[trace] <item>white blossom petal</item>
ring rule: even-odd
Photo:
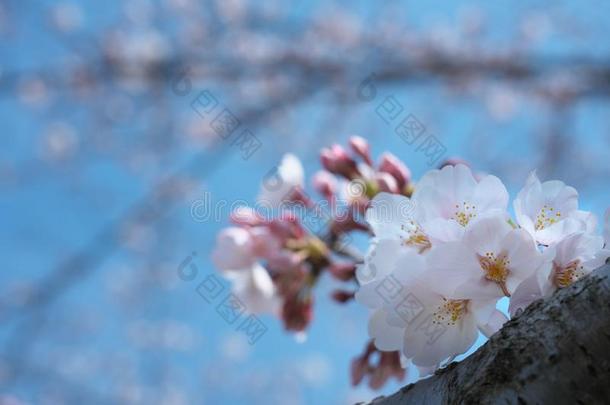
[[[487,322],[483,324],[479,324],[479,330],[488,338],[494,334],[501,329],[504,323],[508,321],[508,317],[502,312],[496,309],[494,309],[491,316],[488,318]]]
[[[543,256],[537,249],[531,236],[524,230],[512,228],[505,220],[503,216],[487,216],[476,221],[467,229],[461,241],[442,244],[431,251],[428,256],[429,269],[427,276],[434,289],[453,299],[490,299],[511,294],[522,281],[533,274],[543,261]],[[444,280],[440,284],[437,280]]]
[[[369,335],[374,341],[375,345],[379,350],[386,351],[397,351],[401,350],[404,336],[404,328],[396,327],[389,325],[386,320],[386,313],[382,308],[373,313],[369,320],[368,331]]]
[[[275,170],[268,174],[262,183],[258,198],[258,202],[261,206],[271,208],[277,208],[291,199],[297,189],[302,189],[304,184],[304,169],[299,159],[294,154],[285,154],[282,159],[281,162]]]
[[[524,187],[518,194],[513,204],[518,224],[530,233],[538,243],[548,246],[559,241],[571,233],[590,228],[595,228],[595,219],[585,212],[578,210],[578,194],[575,189],[558,180],[553,180],[542,183],[533,171],[529,176]]]
[[[470,313],[464,314],[455,324],[447,323],[435,323],[433,313],[428,310],[418,319],[406,328],[403,350],[406,356],[411,359],[412,363],[419,367],[434,367],[448,359],[465,352],[475,343],[478,331],[474,316]],[[443,301],[439,299],[438,304],[442,305]]]
[[[379,238],[399,238],[406,233],[401,227],[408,226],[413,219],[412,215],[414,210],[413,202],[407,197],[400,195],[382,192],[376,195],[371,201],[370,206],[366,211],[365,218],[376,236]]]
[[[427,223],[441,219],[454,222],[466,228],[475,219],[493,212],[506,212],[508,201],[508,193],[500,180],[493,176],[485,176],[478,182],[468,167],[464,165],[459,164],[455,166],[446,166],[439,170],[434,170],[425,175],[417,185],[412,198],[420,213],[419,221],[425,229]]]
[[[231,227],[223,230],[218,234],[215,248],[212,254],[212,259],[216,267],[221,270],[226,271],[239,270],[251,267],[256,259],[253,254],[253,243],[250,233],[245,229],[237,227]]]
[[[277,313],[279,306],[279,298],[276,294],[276,289],[268,272],[264,267],[256,262],[250,269],[240,274],[240,276],[233,279],[232,291],[241,301],[245,306],[248,312],[257,314],[264,313]]]
[[[521,310],[522,310],[534,301],[543,297],[536,275],[534,275],[523,281],[517,288],[511,297],[509,305],[509,312],[512,318]]]
[[[399,258],[399,252],[409,252],[401,244],[399,240],[393,239],[383,239],[374,241],[370,247],[363,264],[359,265],[356,270],[356,276],[360,286],[359,290],[355,293],[355,299],[362,304],[370,308],[377,308],[381,307],[383,303],[383,299],[378,290],[379,286],[393,270],[396,262]]]
[[[479,183],[476,185],[472,199],[473,204],[475,205],[480,213],[483,213],[490,210],[500,210],[504,211],[507,209],[509,197],[508,192],[500,179],[492,175],[487,175],[481,179]]]
[[[552,256],[552,268],[538,271],[538,282],[543,296],[549,295],[558,288],[564,287],[579,279],[604,264],[606,260],[610,255],[610,251],[603,249],[604,244],[603,237],[585,232],[580,232],[569,235],[556,244],[548,248],[546,252],[546,256]]]
[[[427,273],[423,275],[426,279],[428,285],[440,294],[453,297],[459,287],[469,282],[476,276],[483,276],[479,264],[473,251],[469,249],[461,242],[448,242],[433,249],[427,256],[429,269]]]

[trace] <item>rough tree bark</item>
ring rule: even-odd
[[[558,291],[549,298],[532,303],[521,315],[510,321],[484,345],[466,359],[458,363],[452,363],[429,378],[407,386],[391,396],[377,398],[372,403],[376,405],[413,404],[497,404],[610,404],[610,263],[606,265],[569,287]]]

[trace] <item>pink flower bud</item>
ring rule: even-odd
[[[306,192],[300,187],[297,187],[293,188],[292,193],[290,197],[290,202],[293,203],[300,204],[308,208],[312,208],[314,205],[313,201],[310,198]]]
[[[367,164],[371,166],[373,165],[372,160],[370,154],[370,148],[368,142],[363,138],[359,136],[352,136],[349,140],[350,146],[354,152],[364,160]]]
[[[360,205],[356,206],[354,204],[351,208],[337,215],[334,219],[331,225],[331,232],[337,235],[354,231],[359,230],[357,231],[369,232],[369,227],[365,224],[360,222],[356,219],[356,215],[360,214],[366,210],[366,205]]]
[[[285,249],[279,249],[262,258],[267,259],[267,264],[268,268],[280,272],[289,272],[298,268],[302,264],[304,260],[303,256]]]
[[[246,226],[256,226],[261,224],[265,222],[263,217],[256,212],[252,207],[241,206],[234,210],[230,215],[230,219],[234,224]]]
[[[257,257],[268,258],[279,253],[280,252],[282,241],[277,238],[272,232],[268,226],[257,226],[249,229],[252,239],[254,247],[253,250]]]
[[[411,179],[411,175],[410,171],[402,161],[401,161],[395,156],[390,153],[384,153],[381,158],[381,162],[379,166],[379,171],[388,173],[396,179],[399,190],[403,190],[405,186],[409,183]]]
[[[271,221],[268,226],[272,233],[281,240],[285,240],[291,238],[300,238],[304,236],[306,232],[295,213],[284,211],[276,218]]]
[[[306,282],[310,270],[306,264],[302,264],[291,268],[280,267],[271,269],[272,271],[274,284],[275,284],[280,295],[284,297],[291,297],[298,294]]]
[[[324,168],[330,172],[334,172],[335,170],[335,160],[331,150],[327,148],[323,148],[320,153],[320,157],[321,163]]]
[[[313,318],[313,313],[312,309],[313,305],[313,299],[310,295],[305,297],[300,297],[300,294],[296,294],[286,298],[282,307],[281,315],[285,329],[298,332],[305,330]]]
[[[354,159],[350,157],[343,147],[336,144],[331,146],[331,148],[323,148],[320,155],[321,163],[326,170],[334,174],[340,175],[348,179],[354,178],[358,173],[357,165]]]
[[[396,194],[400,192],[400,188],[398,187],[398,183],[396,179],[390,174],[385,172],[379,172],[376,176],[377,183],[379,187],[380,191]]]
[[[318,171],[314,176],[312,182],[315,189],[328,200],[332,200],[337,188],[337,181],[335,177],[330,173],[326,171]]]

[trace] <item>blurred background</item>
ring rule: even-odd
[[[329,298],[334,283],[329,277],[316,294],[315,319],[306,337],[286,334],[277,318],[262,317],[268,331],[253,345],[196,292],[198,283],[215,271],[208,258],[218,230],[227,225],[231,203],[254,203],[260,182],[286,151],[300,156],[310,177],[318,168],[319,148],[357,134],[370,139],[375,155],[389,149],[409,165],[416,179],[432,167],[426,155],[403,139],[396,127],[410,114],[444,146],[446,157],[463,157],[477,170],[499,175],[514,196],[530,170],[537,169],[541,179],[559,178],[580,190],[582,207],[601,216],[608,205],[610,164],[610,51],[609,2],[543,1],[324,1],[172,0],[44,1],[1,0],[0,5],[0,250],[3,260],[0,283],[0,404],[66,404],[353,403],[396,391],[403,383],[391,382],[377,392],[349,385],[349,364],[367,343],[367,312],[354,302],[339,306]],[[220,206],[218,215],[204,218],[198,210],[204,200]],[[196,273],[193,282],[178,278],[178,268],[187,265]],[[221,110],[230,118],[220,127],[212,121]],[[240,126],[230,138],[226,131],[238,121]]]

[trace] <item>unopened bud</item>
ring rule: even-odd
[[[263,224],[265,222],[263,217],[256,212],[252,207],[241,206],[236,209],[230,214],[230,219],[233,223],[238,225],[255,226]]]
[[[380,191],[385,192],[396,194],[400,191],[397,180],[390,174],[385,172],[379,172],[376,176],[378,187]]]
[[[313,180],[313,188],[322,195],[328,200],[332,200],[337,188],[337,181],[335,177],[330,173],[326,171],[319,171],[314,175]]]
[[[365,161],[368,165],[372,166],[373,164],[370,154],[370,147],[367,141],[363,138],[359,136],[352,136],[349,140],[349,144],[353,151]]]
[[[351,179],[358,175],[357,165],[354,159],[348,155],[344,148],[336,144],[329,148],[322,149],[320,156],[321,162],[324,168],[328,171],[334,174],[340,175],[348,179]]]
[[[398,189],[401,190],[409,183],[411,179],[411,175],[410,171],[405,164],[401,161],[395,156],[390,153],[384,153],[381,158],[381,162],[379,166],[379,171],[388,173],[394,177],[397,182]]]
[[[311,296],[301,298],[299,293],[286,298],[284,302],[281,313],[284,326],[287,330],[295,331],[299,332],[305,330],[311,321],[313,316],[312,306],[313,300]]]

